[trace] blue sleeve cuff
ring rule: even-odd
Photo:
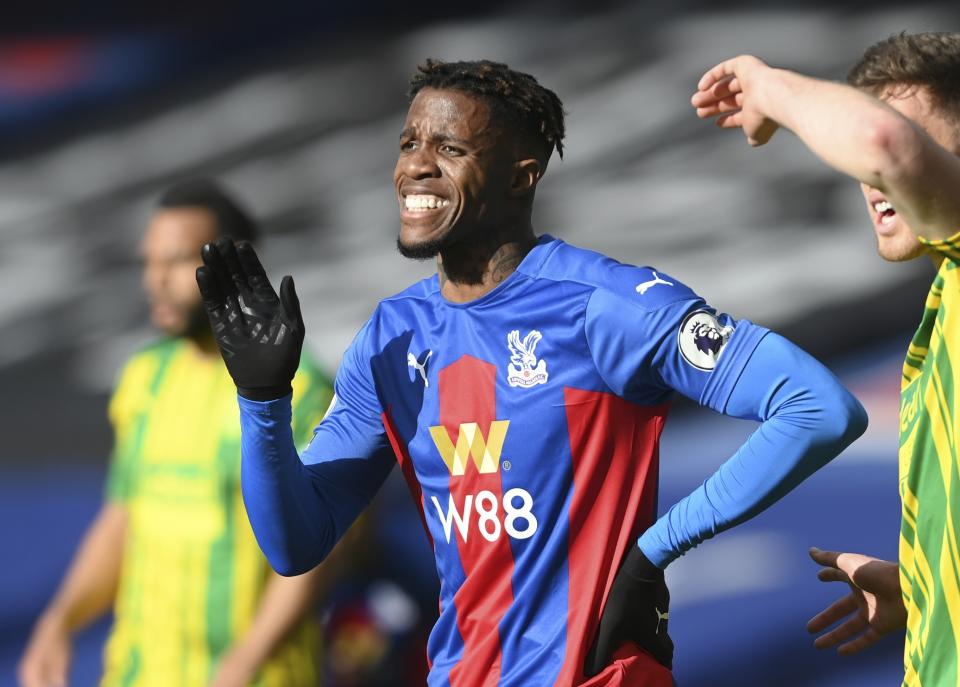
[[[289,420],[292,416],[292,392],[285,396],[277,399],[266,401],[257,401],[245,398],[239,394],[237,396],[239,406],[242,412],[248,413],[265,417],[270,417],[278,420],[287,419]]]

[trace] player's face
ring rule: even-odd
[[[884,194],[879,190],[865,184],[860,184],[878,241],[878,251],[881,257],[889,261],[905,261],[918,257],[924,252],[916,234],[887,202]],[[922,88],[893,88],[885,92],[881,97],[886,103],[917,124],[940,145],[954,153],[960,155],[960,132],[955,121],[940,111],[932,102],[928,92]]]
[[[171,337],[187,335],[203,324],[203,312],[195,275],[196,268],[201,265],[200,252],[203,244],[216,240],[217,236],[215,217],[208,211],[200,208],[173,208],[156,211],[150,222],[142,246],[143,282],[148,298],[152,324]]]
[[[402,253],[409,257],[427,258],[437,254],[441,249],[496,225],[501,215],[509,184],[510,163],[502,132],[484,101],[458,91],[425,88],[412,100],[400,139],[400,149],[394,175],[401,225],[398,244]]]

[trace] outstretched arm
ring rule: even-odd
[[[714,118],[721,128],[740,128],[751,145],[758,146],[767,143],[779,127],[787,128],[828,165],[849,176],[883,192],[909,226],[922,229],[927,239],[946,239],[960,230],[960,196],[955,192],[960,186],[960,150],[948,150],[941,146],[922,128],[883,101],[849,86],[812,78],[790,71],[772,68],[754,56],[742,55],[720,63],[703,75],[691,100],[700,118]]]

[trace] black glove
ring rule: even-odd
[[[661,664],[672,669],[673,643],[668,634],[668,624],[669,592],[665,583],[663,571],[652,564],[637,545],[632,547],[616,577],[601,616],[597,637],[587,656],[585,672],[588,677],[598,674],[608,665],[614,652],[629,639],[648,652]]]
[[[281,282],[279,299],[252,246],[245,242],[235,246],[232,240],[223,238],[202,248],[204,267],[198,267],[196,277],[216,342],[240,395],[251,400],[263,401],[281,398],[291,392],[291,383],[298,367],[304,335],[304,326],[292,277],[286,275]]]

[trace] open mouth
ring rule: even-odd
[[[881,200],[873,203],[873,208],[877,215],[880,223],[885,225],[891,223],[894,219],[897,213],[890,202],[886,200]]]
[[[420,194],[412,195],[404,196],[404,208],[409,211],[414,211],[427,212],[447,207],[450,201],[435,195]]]

